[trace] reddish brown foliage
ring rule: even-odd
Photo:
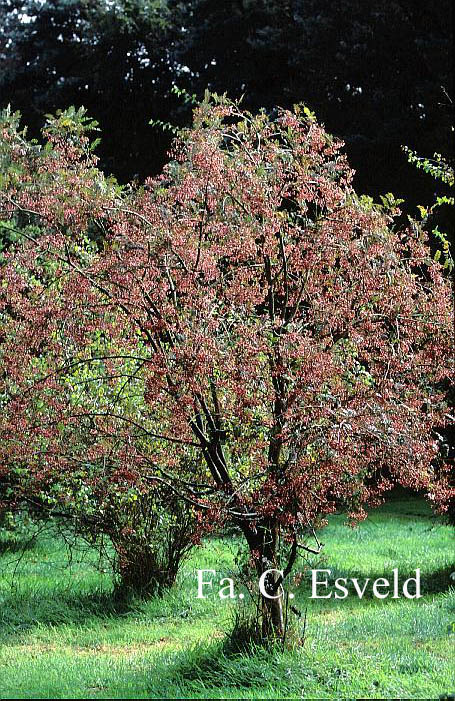
[[[21,171],[2,191],[2,212],[17,223],[34,222],[43,227],[39,235],[28,234],[8,255],[2,270],[3,358],[5,372],[1,459],[5,466],[13,460],[27,464],[38,482],[73,468],[79,458],[95,461],[109,455],[126,484],[146,479],[167,484],[201,511],[201,524],[229,519],[241,526],[252,552],[259,555],[258,569],[275,564],[278,533],[289,539],[293,561],[300,539],[341,503],[355,520],[364,516],[364,507],[394,483],[427,490],[442,508],[454,491],[443,468],[433,471],[438,448],[432,428],[447,421],[442,389],[452,370],[451,293],[440,264],[432,259],[424,236],[412,222],[406,230],[395,231],[391,215],[359,199],[351,188],[351,172],[336,143],[313,120],[283,110],[275,120],[239,112],[236,106],[225,101],[198,108],[193,128],[183,133],[162,176],[121,193],[105,181],[83,149],[63,136],[53,136],[53,149],[34,158],[8,134],[11,156]],[[83,237],[97,225],[103,243],[90,247]],[[82,387],[76,399],[70,389],[76,375]],[[85,367],[82,379],[74,371]]]

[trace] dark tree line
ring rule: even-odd
[[[83,104],[100,123],[103,135],[100,151],[103,167],[123,181],[157,172],[164,160],[172,133],[149,125],[150,119],[179,124],[188,123],[191,109],[171,92],[173,83],[200,96],[207,87],[235,98],[243,94],[246,108],[285,106],[303,100],[326,125],[327,129],[346,140],[349,158],[357,173],[357,188],[374,196],[389,190],[414,205],[432,198],[435,183],[408,164],[400,145],[406,144],[429,157],[437,150],[450,157],[451,106],[441,87],[451,96],[452,4],[449,0],[432,3],[413,0],[379,0],[373,4],[358,0],[335,2],[327,0],[191,0],[187,3],[173,0],[3,0],[0,11],[0,102],[21,110],[34,132],[42,125],[45,113],[74,104]]]

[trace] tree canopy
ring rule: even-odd
[[[93,464],[110,465],[109,480],[135,485],[145,480],[172,490],[200,513],[200,530],[230,521],[241,529],[258,575],[279,565],[279,542],[288,547],[282,578],[268,577],[267,590],[272,595],[293,566],[298,550],[312,548],[308,540],[325,516],[341,505],[354,520],[365,517],[365,508],[395,483],[424,489],[442,510],[454,495],[447,468],[438,461],[438,443],[432,429],[449,421],[443,387],[453,371],[451,287],[416,221],[403,230],[392,223],[399,211],[393,199],[379,207],[354,192],[351,170],[337,140],[326,133],[306,107],[254,115],[225,98],[206,99],[195,111],[193,128],[183,130],[161,175],[121,189],[98,169],[86,133],[88,126],[83,112],[63,114],[48,121],[45,146],[28,142],[13,115],[5,115],[2,132],[5,169],[0,196],[3,225],[18,234],[0,266],[1,358],[3,367],[0,463],[4,471],[25,469],[27,489],[44,486],[84,465],[91,486],[108,474],[91,472]],[[263,634],[283,634],[282,613],[277,599],[263,599]]]

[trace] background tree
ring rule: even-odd
[[[102,126],[104,139],[99,151],[105,170],[124,180],[158,170],[162,165],[169,141],[161,131],[152,129],[148,123],[151,118],[165,119],[177,100],[168,92],[177,73],[172,56],[173,44],[180,28],[178,7],[170,11],[167,0],[117,0],[111,3],[100,0],[50,0],[43,3],[38,0],[7,0],[0,8],[0,92],[2,107],[9,103],[26,114],[32,134],[38,136],[46,114],[76,104],[83,104]]]
[[[2,273],[3,340],[1,349],[4,375],[0,454],[4,467],[12,460],[26,464],[32,483],[44,483],[73,468],[79,457],[78,434],[91,437],[84,460],[112,459],[119,474],[166,487],[199,511],[202,529],[230,521],[242,530],[257,577],[274,567],[283,572],[265,576],[266,591],[275,595],[301,550],[320,549],[314,529],[341,503],[354,520],[365,517],[364,509],[395,483],[426,490],[442,510],[453,495],[448,469],[432,467],[439,448],[431,427],[447,421],[442,393],[435,388],[452,373],[451,291],[418,226],[401,231],[391,227],[394,201],[387,211],[356,195],[351,184],[352,174],[336,142],[316,123],[311,111],[278,111],[276,118],[242,112],[228,100],[205,101],[195,112],[193,129],[184,131],[162,176],[122,190],[105,181],[86,145],[64,116],[47,128],[48,145],[31,158],[7,131],[14,174],[4,182],[1,197],[2,215],[44,225],[45,233],[28,237],[7,254]],[[112,394],[127,359],[129,395],[139,377],[144,399],[126,411],[112,405]],[[264,639],[283,637],[281,599],[261,598],[262,627]],[[84,402],[73,401],[66,382],[74,362],[86,368]],[[103,230],[103,244],[98,248],[87,240],[86,231],[96,222]],[[104,346],[101,374],[91,348],[96,337]],[[286,561],[280,560],[280,541],[287,549]],[[90,392],[94,381],[106,389]]]
[[[36,137],[45,113],[74,104],[84,104],[101,125],[104,134],[100,152],[103,167],[124,182],[138,174],[141,178],[160,171],[169,143],[169,133],[149,126],[150,119],[178,124],[189,123],[191,115],[170,91],[174,82],[201,97],[206,87],[237,98],[243,93],[245,107],[253,110],[278,105],[289,108],[303,99],[332,132],[345,139],[357,190],[373,196],[392,191],[411,207],[432,200],[432,182],[419,178],[400,150],[404,143],[426,156],[450,152],[451,110],[440,86],[450,91],[452,83],[452,3],[446,0],[436,3],[411,0],[398,0],[367,3],[356,0],[335,4],[326,0],[288,0],[284,2],[253,0],[219,2],[211,0],[116,0],[110,4],[100,0],[5,0],[1,9],[0,101],[24,112]]]
[[[308,0],[281,2],[250,1],[219,3],[208,0],[200,0],[187,5],[193,16],[189,24],[188,43],[182,59],[196,75],[190,80],[191,90],[196,85],[237,96],[245,94],[245,106],[256,109],[262,106],[270,108],[277,104],[287,107],[300,100],[305,101],[331,131],[345,140],[350,160],[357,173],[355,182],[358,189],[377,198],[383,192],[391,190],[415,205],[425,200],[425,185],[417,180],[400,153],[401,144],[406,143],[430,156],[434,151],[446,152],[449,144],[450,108],[440,86],[450,89],[452,36],[448,23],[453,9],[450,2],[441,2],[437,6],[403,0],[370,4],[354,0],[341,4]]]

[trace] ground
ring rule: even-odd
[[[43,531],[23,552],[3,544],[0,565],[0,694],[2,698],[345,698],[435,698],[454,691],[455,634],[449,634],[449,624],[455,621],[455,593],[449,576],[454,567],[453,530],[434,518],[423,500],[401,495],[371,513],[368,519],[354,530],[345,525],[343,516],[334,516],[319,537],[325,544],[323,555],[308,561],[307,567],[330,568],[333,576],[372,578],[390,575],[392,568],[398,566],[401,580],[412,575],[418,566],[422,573],[422,599],[375,600],[371,595],[361,600],[353,596],[341,601],[309,599],[308,576],[301,583],[293,603],[303,613],[299,623],[302,630],[306,609],[306,626],[303,644],[292,649],[257,650],[251,654],[235,654],[227,650],[224,640],[241,603],[220,602],[216,592],[205,600],[196,599],[196,569],[213,568],[222,576],[235,576],[236,537],[209,539],[186,563],[176,588],[161,599],[119,605],[112,599],[110,573],[95,570],[96,553],[78,550],[69,564],[67,545],[51,534]]]

